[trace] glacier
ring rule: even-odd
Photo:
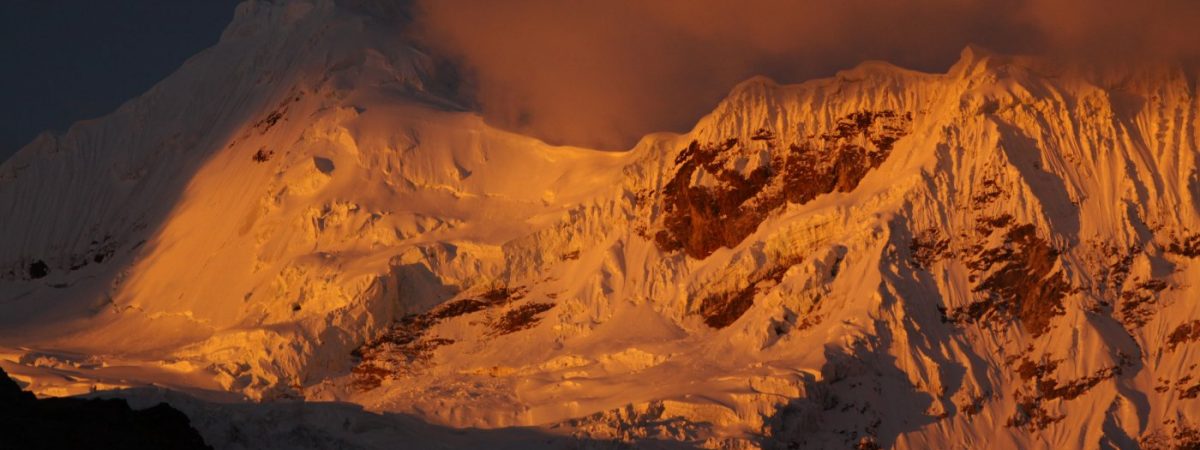
[[[188,60],[177,72],[106,117],[78,123],[63,135],[41,135],[0,167],[0,366],[38,396],[116,396],[149,406],[163,400],[188,413],[207,441],[219,448],[376,447],[787,448],[1183,448],[1200,443],[1200,382],[1193,353],[1200,338],[1200,263],[1197,77],[1166,64],[1098,73],[1034,57],[1000,55],[970,46],[946,73],[922,73],[872,61],[830,77],[787,86],[761,77],[742,82],[689,132],[651,134],[623,153],[554,145],[491,126],[453,93],[447,66],[396,27],[397,14],[366,1],[244,1],[218,44]]]

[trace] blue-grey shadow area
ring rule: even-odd
[[[1080,226],[1079,207],[1071,199],[1067,189],[1067,181],[1041,167],[1040,157],[1043,150],[1039,148],[1037,142],[1012,125],[996,120],[995,123],[1003,138],[1001,146],[1007,157],[1031,188],[1032,193],[1037,196],[1043,207],[1043,212],[1057,233],[1068,238],[1072,244],[1078,243]]]
[[[98,397],[126,399],[135,409],[165,403],[183,412],[208,443],[217,449],[296,449],[487,449],[510,450],[537,449],[652,449],[671,450],[700,448],[694,443],[648,438],[628,442],[571,436],[567,428],[507,427],[490,429],[449,427],[430,423],[410,414],[366,411],[360,405],[343,402],[314,402],[298,400],[277,400],[261,402],[229,402],[205,400],[196,395],[158,388],[135,388],[91,394]]]

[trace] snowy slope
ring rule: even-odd
[[[841,448],[874,442],[886,447],[1170,448],[1196,438],[1199,388],[1194,373],[1200,245],[1196,77],[1166,66],[1099,75],[969,48],[946,74],[924,74],[872,61],[828,79],[784,86],[759,77],[742,83],[689,133],[649,135],[627,153],[552,146],[494,128],[456,103],[438,58],[406,43],[402,14],[369,2],[244,2],[219,44],[189,60],[178,72],[107,117],[78,124],[63,136],[41,136],[0,168],[0,365],[41,395],[68,395],[124,387],[160,386],[196,397],[140,389],[118,394],[151,401],[165,394],[196,420],[210,442],[227,447],[388,446],[414,433],[449,446],[500,440],[513,446],[624,443],[665,446]],[[293,431],[296,416],[306,416],[304,433]],[[505,430],[456,434],[457,427]]]

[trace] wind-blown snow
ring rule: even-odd
[[[870,443],[901,448],[990,447],[1077,448],[1176,445],[1193,438],[1200,385],[1194,372],[1199,266],[1196,84],[1180,70],[1155,67],[1099,78],[1031,59],[998,56],[970,47],[947,74],[924,74],[872,61],[828,79],[787,86],[760,78],[743,82],[688,134],[653,134],[625,153],[558,147],[490,127],[441,88],[437,61],[362,11],[323,1],[245,2],[218,45],[196,56],[165,81],[105,118],[78,124],[63,136],[42,136],[0,167],[0,366],[41,396],[154,385],[196,397],[143,390],[111,393],[149,400],[168,394],[218,446],[377,445],[426,427],[523,428],[469,435],[527,446],[544,439],[719,447],[836,447]],[[690,234],[730,232],[697,218],[705,211],[743,212],[762,205],[761,213],[702,253],[677,250],[654,237],[688,214]],[[297,413],[298,398],[358,405],[312,405],[311,435],[290,435],[277,418]],[[673,185],[693,145],[721,150]],[[450,446],[473,439],[436,428]],[[672,189],[690,196],[673,204],[667,208]],[[815,196],[787,196],[800,185]],[[271,443],[247,436],[285,436]],[[336,429],[331,421],[366,425]]]

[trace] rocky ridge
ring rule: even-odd
[[[927,75],[876,62],[794,86],[757,78],[743,83],[688,133],[650,135],[627,153],[606,153],[547,144],[490,127],[439,90],[434,61],[361,10],[330,1],[245,3],[221,43],[112,116],[36,142],[0,167],[0,209],[23,219],[3,221],[4,317],[26,317],[33,328],[5,322],[1,342],[14,348],[63,349],[146,369],[121,379],[232,391],[266,403],[289,398],[343,401],[453,427],[536,427],[584,441],[764,448],[1013,446],[1027,448],[1188,448],[1196,433],[1195,328],[1197,212],[1197,85],[1172,67],[1135,68],[1103,80],[1042,61],[967,49],[948,73]],[[113,377],[87,359],[15,350],[17,368],[35,390],[70,392]],[[213,87],[228,93],[223,101],[203,103],[189,121],[173,119],[186,93]],[[214,60],[237,76],[209,73]],[[48,202],[65,205],[63,214],[36,207]],[[52,381],[64,373],[77,384]]]

